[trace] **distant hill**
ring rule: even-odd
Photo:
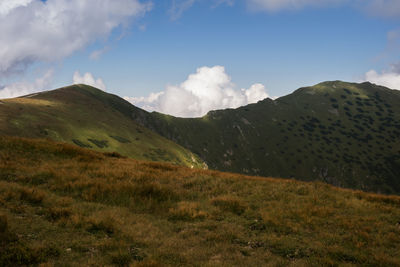
[[[379,195],[357,191],[341,189],[319,182],[308,182],[247,176],[236,174],[180,167],[171,164],[140,161],[127,158],[121,158],[63,143],[7,137],[0,137],[0,266],[201,266],[400,266],[400,197]]]
[[[359,84],[333,81],[299,89],[289,95],[274,100],[266,99],[257,103],[235,109],[212,111],[202,118],[187,119],[174,117],[156,113],[149,113],[137,110],[135,120],[143,125],[180,144],[200,156],[213,169],[256,175],[293,178],[308,181],[319,180],[338,186],[387,193],[400,193],[400,92],[368,83]]]
[[[299,89],[289,95],[274,100],[266,99],[257,103],[235,109],[212,111],[202,118],[178,118],[154,112],[150,113],[136,107],[118,97],[89,86],[77,85],[18,98],[0,100],[0,135],[53,139],[105,152],[115,152],[137,159],[169,162],[187,166],[204,167],[204,162],[213,169],[255,175],[291,178],[308,181],[318,180],[337,186],[383,193],[400,193],[400,92],[368,83],[357,84],[333,81]]]
[[[123,155],[138,159],[169,162],[186,166],[203,167],[203,161],[186,149],[134,122],[130,116],[137,108],[121,98],[104,92],[98,89],[84,85],[75,85],[54,90],[12,99],[6,99],[0,100],[0,135],[17,136],[35,138],[47,138],[57,141],[61,141],[105,152],[117,152]]]

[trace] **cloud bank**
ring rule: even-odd
[[[12,98],[30,94],[41,91],[49,89],[50,86],[52,81],[54,71],[51,69],[46,72],[43,76],[37,79],[33,82],[28,82],[26,81],[14,83],[6,86],[0,90],[0,99],[7,98]]]
[[[150,94],[148,97],[124,97],[133,104],[149,111],[157,111],[179,117],[199,117],[205,115],[208,111],[217,109],[234,108],[248,104],[253,103],[268,97],[264,85],[260,84],[254,84],[248,89],[235,90],[235,85],[231,82],[231,78],[225,71],[224,66],[216,66],[212,67],[202,67],[197,69],[196,73],[189,75],[186,81],[179,85],[169,86],[164,91]]]
[[[95,79],[93,75],[92,74],[87,72],[82,77],[81,74],[80,75],[79,71],[75,71],[74,75],[73,76],[73,84],[84,84],[89,85],[95,87],[104,91],[106,91],[106,87],[102,79],[101,78]]]
[[[53,81],[54,70],[50,69],[41,77],[32,82],[25,81],[21,82],[17,82],[3,87],[2,89],[0,86],[0,99],[8,98],[12,98],[26,95],[42,91],[51,89],[52,79]],[[73,84],[84,84],[89,85],[105,91],[107,87],[101,78],[95,79],[93,75],[87,72],[82,76],[77,70],[73,75]]]
[[[151,4],[143,3],[138,0],[94,0],[90,1],[74,0],[50,0],[43,2],[39,0],[0,0],[0,77],[24,71],[27,67],[36,62],[50,62],[60,60],[83,48],[96,40],[107,37],[113,30],[122,25],[127,25],[134,18],[141,16],[151,8]]]
[[[384,86],[389,88],[394,89],[400,90],[400,63],[392,65],[392,66],[389,70],[378,73],[377,71],[373,70],[368,71],[365,75],[364,80],[376,84]]]

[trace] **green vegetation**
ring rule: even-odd
[[[189,119],[177,118],[157,113],[146,113],[138,111],[136,121],[187,148],[204,159],[210,168],[247,174],[301,179],[306,181],[317,180],[343,187],[383,193],[400,193],[400,91],[390,89],[368,83],[357,84],[336,81],[322,83],[315,86],[302,88],[287,96],[274,100],[268,99],[244,107],[210,112],[202,118]]]
[[[4,135],[34,138],[43,138],[66,142],[87,148],[142,160],[160,161],[193,167],[209,167],[216,170],[255,175],[290,178],[308,181],[322,181],[336,186],[388,194],[400,194],[400,92],[368,83],[357,84],[336,81],[323,83],[310,87],[301,88],[289,95],[275,100],[268,99],[244,107],[210,112],[205,117],[187,119],[143,111],[120,98],[89,86],[77,85],[25,97],[6,100],[0,106],[0,134]]]
[[[128,266],[176,266],[180,265],[215,266],[400,266],[400,197],[379,195],[337,188],[320,182],[301,182],[289,180],[255,177],[180,167],[170,164],[139,161],[98,152],[71,145],[42,140],[0,137],[0,266],[28,265],[61,266],[102,266],[109,265]]]
[[[83,85],[72,86],[18,98],[2,100],[0,107],[0,135],[16,136],[34,138],[43,138],[70,143],[86,148],[90,148],[104,152],[117,152],[122,155],[138,159],[169,162],[186,166],[203,167],[203,161],[191,152],[176,144],[141,126],[132,120],[131,115],[137,108],[120,98],[89,86]],[[155,152],[162,151],[162,155]]]

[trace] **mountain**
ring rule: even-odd
[[[118,97],[89,86],[76,85],[14,99],[0,100],[0,135],[43,138],[71,143],[105,152],[115,152],[137,159],[170,162],[187,166],[204,167],[204,162],[213,169],[255,175],[289,178],[307,181],[318,180],[337,186],[391,194],[400,194],[400,92],[368,83],[357,84],[334,81],[298,89],[294,93],[274,100],[268,99],[236,109],[212,111],[202,118],[178,118],[154,112],[150,113],[136,107]]]
[[[125,156],[143,160],[161,161],[170,162],[186,166],[203,167],[203,162],[194,154],[173,142],[134,122],[130,116],[138,109],[126,101],[116,96],[86,85],[75,85],[54,90],[12,99],[6,99],[0,100],[0,135],[16,136],[34,138],[45,138],[69,143],[105,152],[117,152]]]
[[[212,111],[202,118],[178,118],[157,113],[149,113],[139,110],[134,115],[137,122],[180,144],[201,157],[213,169],[256,175],[292,178],[308,181],[319,180],[338,186],[387,193],[400,193],[400,91],[394,90],[368,83],[361,84],[333,81],[298,89],[294,93],[274,100],[266,99],[257,103],[235,109]]]
[[[236,174],[180,167],[170,164],[138,161],[127,158],[120,158],[71,145],[44,140],[9,137],[0,137],[0,266],[209,266],[400,266],[400,196],[386,196],[337,188],[318,182],[308,182],[247,176]]]

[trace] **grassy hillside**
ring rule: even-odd
[[[187,150],[132,121],[130,115],[136,108],[124,100],[118,97],[86,85],[75,85],[60,89],[13,99],[0,100],[0,135],[4,135],[37,138],[44,138],[71,143],[84,147],[106,152],[116,151],[120,154],[138,159],[157,161],[165,161],[187,166],[202,167],[202,161],[196,156]]]
[[[315,86],[302,88],[289,95],[276,100],[266,99],[258,103],[236,109],[213,111],[201,118],[189,119],[177,118],[157,113],[148,114],[138,111],[137,121],[189,149],[204,159],[211,168],[226,171],[257,175],[293,178],[304,180],[319,180],[338,186],[387,193],[400,193],[400,92],[368,83],[359,84],[336,81],[322,83]]]
[[[167,164],[145,162],[119,157],[115,154],[104,154],[70,145],[45,141],[0,137],[0,266],[46,263],[50,266],[114,265],[153,266],[289,266],[339,266],[400,266],[400,197],[377,195],[337,188],[318,182],[298,182],[290,180],[250,177],[234,174],[185,168]]]

